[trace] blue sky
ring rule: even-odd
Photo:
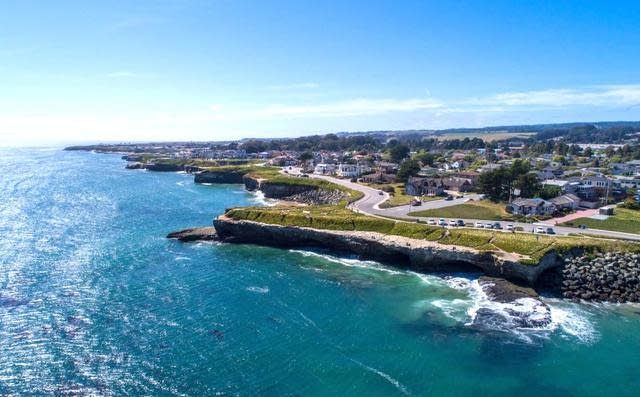
[[[0,3],[0,143],[44,143],[61,141],[218,140],[245,137],[277,137],[341,131],[465,127],[507,124],[608,120],[640,120],[640,2],[540,1],[292,1],[174,0],[152,1],[49,1],[8,0]]]

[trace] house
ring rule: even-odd
[[[576,210],[581,204],[581,199],[573,194],[565,194],[548,200],[556,206],[557,210],[569,209],[570,210]]]
[[[477,170],[481,173],[483,173],[493,171],[494,171],[503,167],[503,165],[501,164],[489,163],[491,164],[486,164],[482,166]]]
[[[473,189],[473,184],[470,179],[457,177],[444,177],[440,178],[434,177],[429,177],[425,178],[419,177],[410,177],[405,187],[407,194],[418,196],[433,196],[443,194],[445,190],[449,190],[461,192],[467,192]]]
[[[349,178],[353,178],[359,176],[362,170],[362,167],[355,164],[350,164],[342,163],[337,166],[336,170],[336,174],[338,177]]]
[[[360,182],[367,183],[372,183],[381,184],[392,183],[396,182],[396,176],[392,174],[387,174],[379,172],[363,175],[359,179]]]
[[[405,186],[405,191],[407,195],[420,196],[435,196],[442,195],[446,187],[443,183],[441,178],[428,178],[410,177],[408,181]]]
[[[268,161],[269,165],[280,166],[294,166],[298,164],[298,160],[297,159],[290,156],[282,155],[273,158]]]
[[[320,163],[315,166],[314,170],[314,174],[323,175],[332,175],[334,174],[336,170],[336,166],[333,164]]]
[[[447,189],[450,190],[460,192],[467,192],[473,190],[473,185],[472,180],[466,178],[454,177],[447,177],[443,178],[443,182]]]
[[[538,198],[519,198],[506,206],[506,211],[515,215],[545,215],[549,216],[557,211],[556,205],[551,202]]]
[[[399,166],[398,164],[389,162],[378,162],[376,165],[377,170],[383,173],[388,174],[394,174],[398,172]]]

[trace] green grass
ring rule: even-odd
[[[280,173],[280,167],[263,166],[251,164],[245,165],[230,165],[207,167],[205,171],[212,172],[222,172],[226,173],[230,172],[237,173],[261,180],[267,183],[281,185],[302,186],[306,186],[322,190],[337,190],[345,193],[345,200],[339,204],[343,207],[349,203],[359,199],[364,195],[361,192],[323,180],[319,179],[295,177]]]
[[[437,242],[443,244],[469,247],[484,251],[500,251],[524,255],[523,263],[535,265],[546,252],[553,249],[564,251],[576,247],[581,247],[591,251],[595,250],[604,252],[615,251],[629,251],[640,252],[640,244],[613,240],[579,237],[545,236],[521,233],[507,233],[495,231],[470,229],[463,228],[446,230],[440,227],[396,221],[391,219],[372,217],[352,212],[343,206],[333,205],[303,207],[290,206],[262,207],[247,207],[230,209],[224,214],[228,217],[237,220],[247,220],[286,226],[295,226],[329,230],[354,231],[369,231]]]
[[[640,211],[622,208],[615,208],[615,214],[604,220],[600,220],[588,218],[579,218],[572,221],[563,223],[562,225],[571,226],[585,225],[589,228],[615,231],[631,233],[640,233]]]
[[[390,198],[379,205],[381,209],[382,208],[390,208],[410,204],[415,198],[415,196],[407,195],[405,191],[404,184],[398,183],[394,184],[369,184],[367,185],[376,189],[383,190],[390,186],[394,189],[393,193],[390,193]],[[422,202],[444,199],[441,197],[423,196],[419,198]]]
[[[511,219],[511,215],[506,212],[503,204],[496,203],[484,201],[472,201],[443,208],[418,211],[409,213],[410,216],[439,218],[470,219],[497,220],[507,220]]]

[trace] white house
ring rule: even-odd
[[[335,174],[336,170],[336,166],[333,164],[320,163],[315,166],[314,170],[314,174],[325,175],[331,175]]]
[[[342,163],[337,165],[336,174],[338,177],[351,178],[356,177],[360,175],[360,167],[356,165],[352,164],[348,164]]]

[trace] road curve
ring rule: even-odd
[[[416,217],[408,214],[411,212],[441,208],[460,204],[472,200],[479,200],[482,195],[474,194],[468,194],[461,199],[449,200],[438,200],[426,202],[419,207],[405,205],[388,208],[379,208],[380,204],[389,198],[389,194],[373,188],[347,180],[324,175],[311,174],[310,178],[322,179],[363,193],[363,197],[350,205],[349,208],[355,211],[374,216],[394,218],[414,222],[428,223],[429,219],[435,218]],[[556,234],[564,235],[577,234],[599,236],[609,238],[640,241],[640,235],[636,234],[605,230],[597,229],[582,229],[563,226],[552,226]],[[506,232],[507,223],[515,228],[522,228],[523,232],[533,233],[535,226],[530,223],[497,221],[478,219],[462,219],[468,227],[473,227],[478,222],[484,225],[499,223],[502,231]],[[294,170],[288,172],[294,175],[300,171]]]

